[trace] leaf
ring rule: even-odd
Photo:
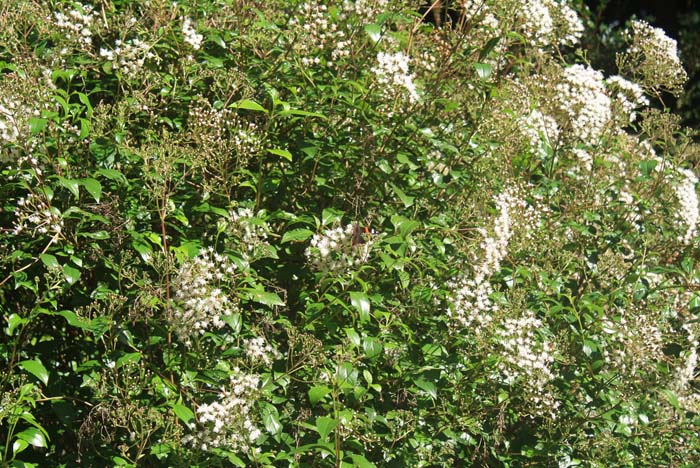
[[[383,348],[382,344],[380,340],[374,337],[366,337],[363,342],[363,349],[365,354],[367,358],[371,359],[377,356],[382,353]]]
[[[172,409],[175,414],[188,428],[193,429],[195,426],[195,416],[192,410],[187,407],[179,403],[175,403],[170,405]]]
[[[114,169],[102,168],[97,169],[97,173],[103,176],[108,179],[116,181],[124,184],[128,182],[126,177],[122,173]]]
[[[61,267],[58,261],[55,256],[48,254],[40,254],[40,259],[49,269]]]
[[[426,380],[421,377],[415,380],[414,383],[418,388],[426,392],[431,398],[436,399],[437,397],[437,392],[435,384]]]
[[[292,162],[293,159],[292,155],[289,151],[282,149],[267,149],[268,153],[279,156],[291,162]]]
[[[46,126],[48,122],[47,119],[33,117],[29,119],[30,132],[33,136],[41,132]]]
[[[244,99],[234,103],[229,106],[230,108],[243,109],[267,113],[268,112],[266,109],[256,102],[248,99]]]
[[[364,29],[365,31],[372,41],[376,43],[380,40],[381,36],[381,26],[375,23],[365,24]]]
[[[339,423],[339,421],[335,419],[329,417],[321,416],[316,419],[316,426],[315,428],[319,434],[321,439],[326,439],[328,436]]]
[[[359,468],[376,468],[376,465],[365,458],[364,456],[356,454],[351,454],[349,455],[352,460],[352,466]]]
[[[58,175],[58,181],[60,185],[68,189],[75,197],[75,198],[79,198],[79,180],[69,179]]]
[[[243,288],[242,291],[248,299],[252,300],[259,303],[270,306],[281,306],[285,305],[284,301],[274,292],[268,292],[261,289]]]
[[[281,432],[282,426],[279,420],[279,414],[275,406],[268,404],[263,410],[263,422],[267,431],[272,435],[276,435]]]
[[[414,201],[414,197],[408,196],[400,189],[395,185],[391,183],[390,184],[390,185],[395,194],[397,195],[406,208],[407,208],[413,205]]]
[[[311,404],[315,404],[322,399],[331,392],[331,388],[324,385],[319,385],[311,388],[308,392],[309,397]]]
[[[80,180],[81,185],[83,185],[97,203],[99,203],[101,198],[102,188],[100,182],[95,179],[89,178],[85,178]]]
[[[48,385],[49,375],[47,370],[38,358],[33,360],[28,360],[22,361],[18,363],[19,367],[33,375],[38,379],[45,385]]]
[[[485,80],[489,78],[492,72],[492,67],[490,64],[484,63],[475,63],[474,66],[478,76],[483,80]]]
[[[369,320],[370,316],[370,301],[364,293],[360,292],[349,292],[350,297],[351,301],[351,305],[359,312],[360,321],[365,322]]]
[[[47,443],[46,438],[42,432],[35,428],[28,428],[21,432],[16,435],[17,438],[24,441],[29,444],[33,446],[43,448],[47,448]]]
[[[289,242],[299,242],[304,241],[310,237],[314,234],[312,230],[306,229],[296,229],[285,232],[282,238],[281,243],[282,244]]]
[[[67,282],[71,285],[75,283],[80,279],[81,273],[78,269],[74,268],[69,265],[64,265],[63,270],[64,276]]]
[[[15,456],[25,450],[29,445],[27,442],[21,439],[17,439],[13,442],[12,447],[13,453]]]

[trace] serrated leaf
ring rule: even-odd
[[[91,178],[85,178],[80,180],[80,182],[90,194],[97,203],[99,203],[101,198],[102,188],[100,182],[95,179]]]
[[[256,102],[248,99],[244,99],[234,103],[229,106],[230,108],[243,109],[267,113],[268,112],[266,109]]]
[[[358,311],[361,322],[367,322],[370,318],[370,309],[371,307],[369,298],[365,294],[361,292],[349,292],[350,297],[351,301],[351,305]]]
[[[315,404],[322,399],[331,392],[331,388],[324,385],[319,385],[311,388],[308,392],[309,397],[311,404]]]
[[[24,441],[33,446],[43,448],[47,448],[47,443],[46,438],[42,432],[35,428],[29,428],[24,430],[16,435],[17,438]]]
[[[267,149],[267,152],[274,155],[279,156],[291,162],[292,162],[293,158],[292,154],[288,151],[283,149]]]
[[[61,266],[55,256],[48,254],[41,254],[40,256],[40,260],[49,268],[57,268]]]
[[[80,279],[81,273],[78,269],[74,268],[69,265],[64,265],[63,268],[64,277],[70,285],[74,284]]]
[[[329,417],[321,416],[316,419],[316,424],[315,429],[319,434],[321,439],[326,439],[337,425],[339,424],[339,421],[335,419]]]
[[[179,403],[175,403],[170,405],[172,409],[175,414],[185,425],[191,429],[195,427],[195,417],[194,412],[187,407]]]
[[[285,232],[282,238],[281,243],[282,244],[289,242],[299,242],[304,241],[309,238],[314,234],[312,230],[306,229],[296,229]]]
[[[37,359],[31,360],[25,360],[18,363],[19,367],[33,375],[45,385],[49,384],[48,383],[49,375],[47,370],[44,366],[41,361]]]

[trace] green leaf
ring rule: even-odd
[[[17,439],[12,443],[12,448],[14,456],[15,456],[25,450],[29,445],[27,442],[21,439]]]
[[[370,359],[376,357],[382,353],[383,348],[382,344],[380,340],[374,337],[366,337],[363,342],[363,349],[366,357]]]
[[[267,431],[272,435],[276,435],[281,432],[282,426],[279,420],[279,414],[277,408],[273,405],[269,404],[264,407],[263,412],[263,422]]]
[[[102,188],[100,182],[95,179],[91,178],[85,178],[80,180],[80,182],[90,194],[97,203],[99,203],[101,198]]]
[[[41,132],[46,126],[48,122],[47,119],[33,117],[29,119],[30,132],[33,136]]]
[[[191,429],[195,428],[195,416],[192,410],[187,407],[179,403],[175,403],[170,405],[170,406],[175,414],[185,425]]]
[[[270,306],[283,306],[285,303],[276,293],[265,291],[261,289],[247,288],[242,288],[242,293],[249,299],[262,304]]]
[[[13,312],[8,318],[8,327],[7,332],[8,336],[12,336],[15,329],[20,326],[29,322],[29,319],[23,318],[19,315]]]
[[[395,185],[390,183],[390,185],[395,194],[397,195],[406,208],[407,208],[413,205],[414,201],[414,197],[408,196],[400,189]]]
[[[229,106],[230,108],[243,109],[254,111],[267,113],[268,111],[266,109],[256,102],[248,99],[244,99],[234,103]]]
[[[61,266],[55,256],[48,254],[41,254],[40,256],[40,260],[49,268],[57,268]]]
[[[285,232],[282,238],[281,243],[282,244],[289,242],[300,242],[306,240],[314,234],[312,230],[306,229],[296,229]]]
[[[289,151],[282,149],[267,149],[268,153],[279,156],[291,162],[292,162],[293,159],[292,155]]]
[[[64,276],[67,282],[71,285],[75,283],[80,279],[81,273],[78,269],[74,268],[69,265],[64,265],[63,270]]]
[[[38,379],[45,385],[48,385],[49,375],[47,370],[38,358],[33,360],[25,360],[18,363],[19,367],[33,375]]]
[[[376,23],[365,24],[364,29],[365,31],[372,41],[376,43],[381,39],[381,25],[375,24]]]
[[[492,65],[485,63],[475,63],[474,66],[478,76],[483,80],[485,80],[489,78],[492,72]]]
[[[47,442],[45,437],[42,432],[35,428],[28,428],[21,432],[16,435],[17,439],[20,439],[33,446],[43,448],[47,448]]]
[[[316,419],[316,425],[315,429],[319,434],[321,439],[326,439],[328,436],[339,423],[339,421],[335,419],[329,417],[321,416]]]
[[[308,392],[309,398],[312,404],[315,404],[322,399],[331,392],[331,388],[324,385],[319,385],[311,388]]]
[[[435,384],[424,379],[421,377],[414,381],[414,384],[420,389],[426,392],[431,398],[436,399],[437,397],[437,392]]]
[[[356,454],[350,454],[349,456],[352,460],[352,466],[356,468],[376,468],[376,465],[365,458],[364,456]]]
[[[359,312],[360,321],[365,322],[369,320],[370,316],[370,301],[364,293],[360,292],[349,292],[350,297],[351,301],[351,305]]]
[[[103,176],[108,179],[116,181],[120,183],[128,183],[127,179],[122,173],[118,171],[113,169],[103,168],[98,168],[97,173]]]
[[[69,179],[58,175],[58,181],[60,185],[68,189],[75,197],[75,198],[79,198],[79,180]]]

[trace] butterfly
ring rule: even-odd
[[[369,238],[370,238],[371,234],[370,229],[366,226],[362,226],[358,223],[354,223],[351,241],[351,245],[354,246],[366,243]]]

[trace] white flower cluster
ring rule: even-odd
[[[324,272],[341,273],[368,261],[373,239],[367,239],[367,235],[359,232],[360,227],[356,224],[349,224],[344,227],[340,226],[333,229],[325,229],[323,233],[314,235],[305,253],[314,270]]]
[[[301,35],[296,43],[303,56],[301,60],[304,66],[318,65],[321,60],[318,49],[332,49],[332,59],[336,61],[349,55],[349,42],[346,37],[346,33],[336,23],[332,21],[327,6],[316,2],[306,2],[300,5],[298,15],[290,20],[290,27],[298,30]],[[330,67],[333,63],[327,63]]]
[[[533,416],[548,416],[555,420],[559,404],[547,389],[554,376],[550,367],[554,361],[553,355],[554,347],[548,340],[539,338],[537,331],[543,328],[543,323],[533,312],[528,310],[519,318],[506,318],[495,335],[495,344],[497,344],[499,361],[498,368],[505,384],[511,385],[517,382],[523,386],[530,397],[530,402]]]
[[[4,143],[16,143],[19,139],[22,130],[24,130],[25,122],[29,117],[38,115],[38,110],[29,107],[13,99],[9,96],[0,96],[0,141]]]
[[[200,50],[203,39],[203,35],[197,33],[195,28],[193,27],[192,22],[189,18],[183,18],[182,32],[184,37],[184,41],[192,46],[193,50]]]
[[[255,251],[260,248],[268,245],[267,240],[269,230],[267,224],[263,221],[257,218],[250,208],[241,207],[236,210],[230,210],[231,223],[229,231],[231,233],[240,239],[244,245],[247,251],[240,252],[249,259],[255,255]]]
[[[507,254],[508,243],[513,235],[513,216],[517,214],[525,236],[538,221],[538,212],[523,200],[517,188],[511,188],[496,196],[494,200],[499,211],[499,217],[495,220],[492,237],[482,230],[484,238],[481,243],[482,258],[475,268],[473,278],[465,276],[448,283],[448,287],[451,292],[450,297],[452,303],[448,309],[448,315],[458,326],[472,328],[475,334],[479,335],[487,325],[491,323],[493,314],[497,309],[497,305],[489,298],[493,291],[489,280],[490,276],[499,271],[501,262]]]
[[[685,234],[683,236],[679,236],[678,240],[684,244],[688,244],[693,240],[697,233],[698,222],[700,221],[700,212],[698,196],[696,190],[698,179],[692,170],[680,168],[676,169],[682,178],[681,182],[675,187],[675,192],[680,204],[680,209],[678,213],[678,217],[687,227]]]
[[[15,212],[16,218],[13,233],[16,235],[26,231],[30,232],[34,235],[38,233],[43,234],[51,233],[56,235],[61,233],[64,225],[60,211],[55,207],[51,206],[45,198],[35,193],[31,193],[25,197],[18,199],[16,203],[17,207]]]
[[[376,74],[379,84],[383,86],[384,95],[390,98],[401,95],[404,90],[408,98],[409,102],[413,103],[419,100],[419,98],[414,81],[414,75],[409,72],[409,67],[410,57],[402,52],[391,53],[379,52],[377,55],[377,65],[370,70]]]
[[[91,26],[96,17],[92,6],[82,4],[78,2],[74,2],[71,9],[66,9],[63,11],[54,12],[53,23],[59,30],[65,34],[67,39],[77,42],[79,45],[88,46],[92,46],[92,35]]]
[[[632,44],[623,56],[631,60],[630,66],[633,68],[632,72],[644,76],[644,84],[654,88],[660,87],[676,93],[681,90],[688,77],[679,58],[676,41],[668,37],[662,29],[653,27],[643,20],[634,20],[632,24]]]
[[[230,378],[230,384],[220,390],[217,400],[211,403],[201,405],[196,409],[197,420],[199,427],[196,433],[183,437],[183,442],[204,451],[214,448],[222,448],[233,452],[248,450],[251,445],[261,434],[260,429],[255,425],[252,411],[259,391],[260,379],[258,375],[246,374],[235,368]]]
[[[608,335],[607,344],[602,353],[606,364],[613,366],[616,371],[623,373],[627,376],[634,376],[639,374],[641,370],[654,368],[663,356],[663,349],[664,341],[658,318],[646,313],[642,310],[633,309],[629,311],[621,311],[620,319],[616,321],[606,318],[603,322],[603,330]]]
[[[528,115],[523,117],[519,117],[518,121],[520,125],[520,129],[522,133],[528,140],[531,149],[538,151],[541,147],[542,142],[546,142],[551,148],[558,139],[560,131],[558,124],[554,118],[535,109]]]
[[[614,92],[614,102],[618,105],[622,112],[626,117],[627,122],[634,122],[636,118],[636,114],[635,110],[640,107],[649,106],[649,99],[644,95],[643,89],[636,83],[629,81],[618,75],[607,78],[606,83]]]
[[[266,366],[270,366],[277,355],[276,350],[261,337],[257,337],[246,340],[244,344],[244,348],[246,356],[253,365],[257,365],[262,364]]]
[[[137,74],[144,64],[146,59],[152,59],[155,55],[150,50],[149,45],[137,39],[132,39],[124,42],[116,39],[114,48],[111,51],[104,48],[100,48],[99,55],[112,63],[113,68],[128,77],[132,77]]]
[[[42,69],[41,76],[32,76],[28,73],[21,71],[4,74],[0,83],[0,146],[7,143],[11,144],[24,143],[29,135],[29,120],[34,117],[40,117],[41,109],[50,108],[55,85],[51,78],[51,69]]]
[[[593,165],[593,157],[586,150],[578,148],[574,148],[572,151],[574,155],[579,161],[581,164],[583,169],[587,172],[592,171]]]
[[[700,337],[699,339],[700,327],[696,324],[686,324],[682,326],[688,336],[687,339],[688,347],[684,354],[684,362],[676,371],[676,377],[672,388],[677,394],[679,403],[681,407],[694,412],[700,411],[700,393],[693,390],[692,384],[699,376],[697,370],[699,362],[698,355],[698,349],[700,349]]]
[[[174,329],[180,340],[187,346],[192,346],[192,336],[202,335],[213,327],[220,328],[226,323],[221,318],[233,314],[237,309],[237,304],[220,287],[232,285],[236,267],[229,259],[209,248],[203,250],[193,259],[183,264],[173,282],[173,287],[175,294],[176,307],[172,319]]]
[[[343,5],[343,13],[346,17],[349,14],[354,14],[359,18],[368,22],[370,22],[380,13],[384,12],[389,3],[388,0],[344,0]]]
[[[519,4],[518,16],[521,23],[522,32],[532,45],[541,49],[548,46],[563,45],[575,45],[579,41],[584,29],[583,23],[575,11],[566,3],[553,0],[531,0]]]
[[[584,143],[592,145],[596,144],[611,119],[611,101],[605,88],[603,74],[595,69],[579,64],[564,69],[561,81],[556,85],[558,106],[563,113],[568,115],[573,135]]]

